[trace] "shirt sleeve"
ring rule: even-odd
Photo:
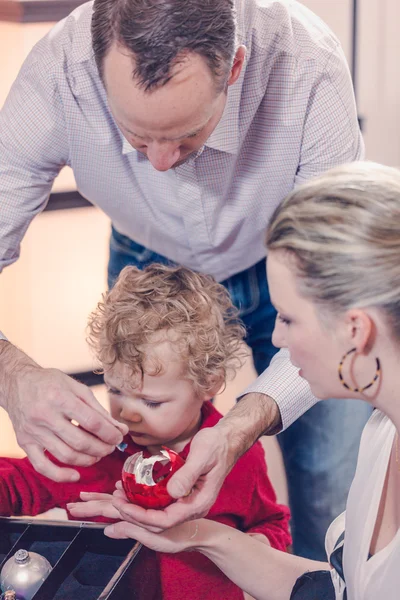
[[[31,221],[46,205],[54,179],[64,165],[68,163],[68,138],[64,122],[63,107],[56,85],[55,69],[48,41],[45,37],[32,51],[24,63],[0,113],[0,272],[6,266],[16,261],[20,253],[20,243]]]
[[[276,496],[267,472],[264,450],[259,442],[251,450],[252,454],[246,462],[248,469],[251,469],[251,473],[249,489],[250,496],[247,503],[248,508],[248,512],[244,520],[243,529],[246,533],[257,533],[265,535],[268,539],[272,547],[279,550],[286,551],[291,542],[291,537],[289,531],[289,521],[290,513],[288,507],[277,503]]]
[[[324,70],[316,79],[310,93],[303,126],[303,135],[299,165],[295,180],[295,186],[324,172],[333,167],[364,158],[364,145],[359,126],[353,86],[348,66],[342,48],[338,45],[330,55]]]
[[[0,516],[36,515],[56,507],[65,509],[68,502],[80,501],[80,491],[87,491],[109,493],[113,493],[118,476],[111,457],[106,457],[91,467],[82,468],[76,467],[82,477],[77,482],[63,483],[55,482],[35,471],[28,458],[19,459],[11,458],[0,458]],[[51,457],[55,464],[62,466],[62,464]]]
[[[295,186],[336,166],[364,158],[364,146],[358,123],[353,87],[349,70],[343,53],[339,44],[331,54],[321,75],[317,77],[310,94],[304,121],[300,161],[295,181]],[[288,350],[281,350],[272,360],[267,370],[246,389],[244,393],[256,392],[265,394],[273,398],[278,403],[284,430],[318,401],[313,395],[306,381],[299,377],[297,368],[291,366]]]
[[[269,366],[250,386],[248,386],[241,396],[252,392],[266,394],[275,400],[280,410],[283,427],[284,430],[316,403],[319,400],[313,395],[307,382],[298,375],[298,368],[293,366],[290,360],[288,349],[282,349],[273,357]]]

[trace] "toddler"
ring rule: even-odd
[[[100,361],[109,395],[111,412],[114,418],[128,426],[129,434],[124,440],[126,447],[124,452],[117,450],[90,467],[78,468],[81,476],[78,482],[58,484],[37,473],[27,459],[0,459],[0,515],[35,515],[57,506],[66,509],[70,519],[80,519],[90,515],[90,502],[76,504],[82,492],[112,493],[128,456],[145,449],[153,455],[164,445],[187,458],[193,436],[202,428],[214,426],[222,417],[210,401],[242,363],[244,330],[225,288],[210,277],[193,272],[186,268],[153,264],[141,271],[134,267],[126,267],[121,273],[114,287],[105,295],[89,319],[89,341]],[[291,541],[288,531],[289,509],[277,504],[275,494],[268,478],[263,448],[258,442],[233,467],[207,517],[239,529],[278,549],[285,550]],[[243,600],[243,592],[231,582],[206,558],[196,553],[166,554],[148,552],[147,568],[157,569],[163,600],[194,599]],[[91,520],[106,521],[103,516]]]

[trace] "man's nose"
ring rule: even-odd
[[[165,171],[169,169],[179,160],[180,154],[179,145],[168,143],[150,143],[147,148],[147,157],[155,169],[159,171]]]

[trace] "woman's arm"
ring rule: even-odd
[[[199,522],[198,532],[192,542],[196,545],[192,548],[201,552],[216,564],[235,584],[258,600],[288,600],[297,579],[306,571],[326,570],[330,568],[328,564],[299,557],[280,551],[276,550],[252,537],[232,528],[204,519]]]
[[[116,538],[133,538],[155,551],[172,553],[193,550],[199,551],[215,563],[227,577],[256,600],[289,600],[293,588],[298,578],[307,571],[326,570],[330,569],[329,564],[298,557],[274,549],[251,536],[227,526],[207,519],[186,522],[161,533],[153,533],[136,525],[124,521],[105,528],[106,535]]]

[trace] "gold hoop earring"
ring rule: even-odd
[[[344,362],[349,355],[356,352],[356,348],[353,348],[344,354],[339,364],[338,369],[338,373],[339,379],[341,383],[344,387],[350,391],[360,393],[371,387],[378,379],[381,373],[380,362],[379,358],[376,357],[376,371],[374,376],[371,382],[365,386],[361,388],[358,387],[354,388],[348,385],[343,378],[342,369]]]

